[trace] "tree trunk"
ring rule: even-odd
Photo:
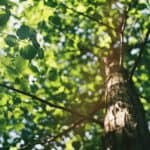
[[[107,67],[106,74],[107,77],[105,90],[106,90],[105,94],[106,100],[106,112],[104,122],[104,128],[105,132],[104,141],[104,149],[107,150],[145,150],[150,149],[148,141],[148,139],[150,143],[149,135],[147,127],[147,124],[145,120],[145,116],[143,107],[138,98],[134,89],[135,89],[132,82],[128,81],[128,77],[124,70],[125,69],[120,69],[119,66],[114,63],[112,64],[114,65],[105,66]]]

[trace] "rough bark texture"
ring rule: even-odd
[[[146,150],[150,148],[150,144],[148,143],[149,137],[147,126],[145,119],[144,111],[142,105],[138,99],[135,92],[134,87],[131,81],[128,81],[128,77],[124,70],[125,69],[120,69],[119,66],[114,63],[112,64],[105,67],[107,67],[106,74],[107,78],[106,83],[106,90],[105,94],[106,100],[106,113],[104,121],[105,136],[104,139],[104,149],[107,150]]]

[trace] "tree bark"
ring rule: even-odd
[[[143,107],[138,98],[136,94],[134,86],[132,82],[128,80],[128,76],[124,69],[122,68],[112,60],[111,64],[107,65],[106,66],[106,77],[107,75],[105,91],[106,105],[106,112],[104,122],[104,128],[105,132],[104,139],[104,148],[102,149],[109,150],[148,150],[150,145],[148,142],[149,139],[149,143],[150,142],[148,130]]]

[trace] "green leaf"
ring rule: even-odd
[[[6,122],[5,117],[4,118],[0,118],[0,131],[1,131],[5,130],[6,126]]]
[[[62,93],[54,94],[52,97],[53,99],[58,101],[62,101],[62,100],[66,99],[66,94],[64,92],[60,92]]]
[[[73,141],[75,142],[72,142],[73,147],[78,150],[79,148],[80,150],[81,144],[79,141]]]
[[[30,86],[31,88],[31,92],[35,93],[38,89],[38,86],[35,84],[34,84]]]
[[[39,69],[34,65],[30,63],[29,66],[33,72],[38,73],[39,73]]]
[[[37,40],[36,37],[31,39],[32,41],[33,46],[37,48],[40,48],[40,45]]]
[[[54,1],[56,0],[44,0],[44,4],[47,5],[51,7],[56,7],[57,6],[57,2]]]
[[[147,8],[147,7],[146,3],[142,3],[138,5],[137,4],[137,8],[140,10],[144,10],[143,9]]]
[[[6,12],[3,11],[1,12],[0,13],[0,26],[2,26],[6,25],[6,24],[8,21],[10,16],[10,12],[8,11],[4,11]]]
[[[7,0],[0,0],[0,5],[6,5],[7,4]]]
[[[17,37],[13,35],[9,34],[10,35],[7,35],[6,39],[5,37],[5,41],[9,46],[13,46],[16,45],[17,39]]]
[[[60,25],[61,23],[61,18],[60,17],[56,15],[57,16],[51,16],[49,17],[49,21],[56,25]]]
[[[51,70],[49,72],[49,80],[55,81],[57,78],[58,72],[57,74],[57,69],[55,68],[51,68]]]
[[[40,59],[44,58],[44,53],[43,49],[38,49],[37,54],[39,59],[40,57]]]
[[[14,104],[20,104],[21,103],[21,99],[19,97],[15,97],[14,100]]]
[[[16,33],[19,38],[21,39],[25,39],[30,37],[31,33],[30,32],[30,28],[28,26],[24,25],[22,25],[17,31]]]
[[[29,60],[33,59],[36,55],[37,54],[37,50],[34,46],[30,45],[27,46],[21,49],[20,54],[24,59],[29,59]]]
[[[64,13],[66,13],[66,7],[62,2],[61,4],[60,2],[59,7],[62,11]]]

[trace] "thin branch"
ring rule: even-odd
[[[129,80],[131,80],[134,73],[138,65],[140,60],[141,60],[142,55],[144,51],[144,49],[148,40],[148,39],[150,32],[150,28],[149,28],[144,39],[139,48],[140,48],[140,50],[139,55],[134,64],[132,68],[129,76]]]
[[[24,95],[32,98],[38,101],[50,106],[51,107],[63,110],[64,111],[66,111],[72,113],[72,110],[66,108],[62,106],[57,105],[49,102],[48,101],[38,97],[29,93],[23,91],[10,86],[8,86],[4,84],[0,83],[0,86],[8,89],[16,92]]]
[[[67,6],[63,3],[60,4],[63,5],[65,8],[74,12],[87,18],[98,23],[98,24],[103,25],[107,27],[112,30],[114,30],[114,28],[108,25],[108,24],[98,20],[94,17],[86,14],[82,12],[80,12],[73,8],[71,8]]]
[[[32,98],[51,107],[65,111],[71,113],[73,115],[74,115],[78,116],[82,118],[86,118],[88,120],[92,121],[101,125],[102,125],[102,122],[96,119],[92,118],[93,116],[84,115],[78,112],[72,110],[72,109],[57,105],[52,103],[48,101],[38,97],[34,95],[23,91],[15,88],[13,87],[8,86],[4,84],[0,83],[0,86],[5,88],[16,92]]]
[[[128,18],[128,14],[129,8],[128,10],[125,8],[123,13],[121,26],[120,39],[120,63],[119,63],[122,68],[123,64],[123,59],[124,55],[123,48],[123,43],[124,33],[126,25],[126,23]]]
[[[49,138],[47,141],[49,143],[54,141],[58,138],[63,137],[61,136],[65,135],[72,130],[81,126],[79,125],[87,120],[87,118],[81,118],[81,119],[70,125],[72,126],[68,127],[68,129],[66,129],[60,133],[55,136]],[[92,116],[99,110],[100,104],[99,103],[95,103],[98,104],[94,107],[96,108],[89,114]],[[95,123],[99,123],[98,124],[100,123],[102,127],[103,125],[103,119]],[[95,122],[95,120],[93,121]]]
[[[70,112],[71,114],[76,115],[82,118],[80,119],[74,123],[67,129],[58,134],[57,135],[50,138],[48,138],[46,142],[49,143],[56,140],[58,138],[66,134],[72,130],[78,127],[79,127],[79,125],[83,122],[87,120],[89,120],[101,125],[102,127],[103,125],[103,120],[99,120],[92,118],[95,113],[100,109],[97,108],[99,108],[101,104],[103,105],[102,103],[98,102],[100,103],[97,103],[97,107],[94,111],[89,114],[91,116],[86,116],[67,108],[53,104],[36,96],[26,92],[20,90],[13,87],[8,86],[4,84],[0,84],[0,86],[16,92],[32,98],[45,104],[55,108],[60,109],[64,111]],[[23,149],[25,148],[20,148]]]
[[[63,136],[64,135],[65,135],[72,130],[81,126],[79,125],[84,121],[86,120],[83,118],[79,120],[72,124],[71,125],[71,126],[67,128],[69,129],[66,129],[60,133],[55,136],[51,137],[47,139],[47,143],[53,142],[54,141],[58,138]]]
[[[74,129],[79,128],[81,123],[87,119],[82,118],[82,119],[79,120],[72,124],[66,129],[62,131],[63,132],[56,134],[58,135],[53,136],[49,137],[51,136],[45,137],[47,138],[40,139],[34,143],[35,144],[39,144],[39,143],[44,145],[47,146],[53,142],[58,138],[60,138],[64,135],[65,135],[70,132],[70,131]],[[27,144],[19,149],[24,150],[28,148],[33,145],[33,142],[28,144]]]
[[[129,16],[128,15],[129,11],[132,9],[132,5],[129,5],[127,9],[127,7],[124,8],[123,13],[123,14],[120,26],[120,44],[121,42],[120,47],[120,58],[119,63],[122,68],[123,66],[124,53],[123,49],[124,51],[123,47],[124,41],[123,43],[124,33],[127,23],[127,20]]]
[[[55,141],[56,139],[66,134],[72,130],[78,127],[79,127],[80,124],[85,122],[87,119],[85,118],[81,118],[81,119],[72,124],[69,128],[68,126],[68,129],[65,130],[55,136],[52,137],[47,140],[48,143]],[[90,112],[91,117],[92,116],[97,112],[98,112],[99,109],[101,104],[103,105],[102,102],[98,101],[95,103],[95,106],[93,110],[91,111],[93,112]],[[102,127],[103,125],[103,120],[102,118],[99,122],[98,120],[98,125],[100,123]]]

